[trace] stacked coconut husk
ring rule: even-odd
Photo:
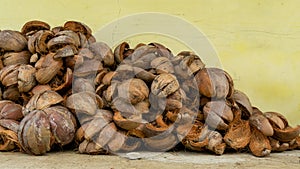
[[[175,147],[182,147],[194,151],[208,151],[220,155],[227,151],[251,151],[254,156],[268,156],[271,152],[300,149],[300,126],[292,128],[284,116],[275,112],[262,112],[257,108],[252,106],[246,94],[234,88],[233,80],[227,72],[218,68],[206,67],[200,58],[192,52],[184,51],[174,56],[170,50],[159,43],[139,44],[132,49],[125,41],[112,50],[105,42],[96,42],[89,27],[79,22],[69,21],[62,26],[51,28],[47,23],[39,21],[30,21],[23,26],[20,32],[9,30],[0,31],[0,70],[1,92],[0,111],[0,151],[16,151],[20,150],[29,154],[40,155],[58,149],[70,148],[78,149],[79,153],[96,154],[115,154],[121,152],[144,151],[167,151]]]

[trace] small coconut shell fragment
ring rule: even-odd
[[[70,30],[63,30],[61,31],[56,33],[55,35],[56,37],[61,36],[67,36],[73,39],[75,43],[74,42],[74,47],[77,48],[80,46],[80,39],[77,33]]]
[[[271,137],[269,137],[271,148],[272,146],[272,151],[276,152],[280,152],[285,151],[290,149],[291,147],[289,143],[279,143],[281,142]]]
[[[99,134],[95,140],[95,143],[98,145],[103,147],[107,145],[112,138],[114,138],[114,136],[117,132],[117,129],[114,123],[110,123],[104,127],[99,133]]]
[[[289,126],[287,119],[281,114],[276,112],[266,112],[265,111],[264,116],[268,118],[268,119],[271,123],[271,124],[280,129],[284,129],[284,128]]]
[[[45,22],[37,20],[32,20],[34,21],[30,21],[26,23],[25,23],[21,29],[21,33],[25,35],[30,32],[34,31],[45,30],[50,30],[50,25]]]
[[[143,130],[142,130],[146,137],[153,137],[161,134],[165,132],[168,132],[172,130],[174,126],[169,126],[171,127],[167,126],[168,127],[164,126],[165,127],[161,126],[156,126],[150,123],[148,123],[144,126]]]
[[[2,128],[13,131],[17,133],[19,128],[19,122],[15,120],[7,119],[0,119],[0,129],[2,126]]]
[[[273,127],[272,126],[267,118],[262,114],[258,113],[254,113],[254,115],[253,113],[249,120],[251,126],[255,127],[256,128],[262,132],[265,136],[272,136],[274,133]]]
[[[52,89],[55,91],[63,91],[69,88],[72,84],[73,77],[73,73],[71,69],[69,67],[68,69],[67,67],[66,72],[64,75],[64,79],[63,83],[58,86]]]
[[[229,97],[232,95],[233,91],[233,86],[232,79],[228,74],[228,73],[220,69],[216,68],[202,68],[195,76],[195,78],[198,86],[199,92],[202,95],[212,98],[217,98],[219,99]]]
[[[223,138],[222,136],[219,132],[215,131],[212,131],[209,135],[209,137],[208,135],[209,141],[207,147],[207,149],[213,152],[218,155],[222,155],[224,153],[226,146],[227,145],[223,142]]]
[[[148,71],[146,71],[143,69],[137,67],[133,67],[133,70],[136,77],[148,83],[151,83],[155,78],[157,76],[152,73]]]
[[[75,46],[71,45],[67,45],[60,49],[58,49],[53,57],[55,59],[69,57],[71,57],[77,54],[78,54],[78,52]]]
[[[54,35],[53,32],[52,32],[48,30],[43,31],[45,30],[41,31],[38,32],[41,32],[38,37],[37,36],[34,43],[35,45],[35,51],[40,54],[47,54],[48,52],[48,48],[47,44],[50,38],[51,39],[52,39]]]
[[[191,150],[197,151],[201,151],[205,150],[205,147],[208,146],[209,142],[208,136],[210,132],[210,131],[208,128],[208,126],[203,126],[205,125],[198,121],[196,121],[193,125],[191,129],[183,140],[181,141],[183,145],[187,148]],[[191,126],[186,126],[189,127]],[[178,129],[177,130],[178,132]]]
[[[206,104],[203,108],[204,117],[206,122],[210,127],[219,129],[220,130],[224,130],[228,129],[228,125],[233,119],[233,114],[230,107],[229,107],[225,101],[213,101],[206,103]]]
[[[108,154],[107,150],[106,150],[102,147],[98,145],[95,142],[91,141],[85,140],[80,144],[78,149],[79,153],[84,154],[96,155],[101,154]]]
[[[249,121],[243,120],[240,118],[241,116],[240,110],[236,110],[239,111],[235,113],[235,119],[229,124],[229,128],[224,137],[224,140],[227,145],[236,150],[244,148],[249,144],[251,136],[251,133]]]
[[[23,112],[25,115],[29,113],[34,110],[42,110],[51,106],[59,103],[63,101],[64,100],[63,97],[56,92],[51,90],[46,90],[42,92],[36,93],[29,101],[23,110]]]
[[[131,119],[133,118],[129,119],[127,117],[127,119],[123,117],[122,116],[120,112],[115,112],[113,118],[113,119],[117,126],[123,129],[127,130],[131,130],[136,128],[141,125],[142,118],[141,120],[141,118],[137,119]]]
[[[152,59],[150,66],[151,64],[151,68],[154,68],[158,74],[165,73],[174,73],[174,69],[172,64],[170,60],[166,57],[158,57],[153,60]]]
[[[18,149],[22,148],[21,147],[18,140],[17,133],[11,130],[7,130],[2,128],[1,127],[0,125],[0,151],[12,151]]]
[[[3,62],[4,66],[20,64],[28,64],[31,56],[31,53],[28,51],[23,51],[19,52],[8,52],[3,55]]]
[[[237,103],[242,111],[242,117],[246,118],[247,119],[252,115],[253,111],[253,109],[250,101],[247,95],[244,93],[238,90],[234,90],[234,92],[232,96],[233,100]]]
[[[87,39],[88,38],[91,36],[92,32],[90,28],[86,25],[82,23],[75,21],[67,21],[64,25],[64,29],[66,30],[70,30],[75,32],[77,33],[81,33],[85,35]]]
[[[165,135],[165,133],[163,136],[159,136],[147,138],[143,138],[144,143],[148,150],[153,151],[167,151],[171,149],[177,145],[178,143],[178,141],[175,135],[173,134],[169,134]]]
[[[18,70],[20,66],[18,63],[17,65],[13,65],[7,66],[2,69],[1,68],[0,74],[0,78],[1,82],[3,85],[8,87],[9,86],[16,85],[18,82],[18,72],[19,74]]]
[[[22,110],[22,106],[18,104],[15,104],[14,102],[7,100],[4,100],[0,101],[0,119],[8,119],[17,120],[15,121],[22,119],[23,117]]]
[[[97,109],[102,108],[104,103],[100,96],[96,95],[95,93],[89,92],[81,92],[73,94],[67,98],[66,103],[66,107],[67,107],[75,112],[83,112],[90,115],[94,115],[95,114]]]
[[[164,73],[157,76],[156,76],[151,85],[151,92],[155,95],[159,96],[160,97],[166,97],[171,94],[175,92],[175,91],[179,89],[179,83],[174,75],[166,73]]]
[[[59,49],[65,46],[70,45],[76,45],[76,41],[70,37],[65,35],[63,35],[55,37],[48,41],[47,46],[48,50],[54,52]]]
[[[252,132],[249,147],[253,155],[258,157],[262,157],[270,155],[272,147],[271,147],[269,139],[259,130],[254,127],[251,130]]]
[[[96,60],[84,60],[81,64],[81,60],[77,66],[77,63],[76,63],[74,71],[74,75],[78,77],[97,76],[95,75],[103,69],[103,66],[101,62]]]
[[[63,65],[63,61],[61,59],[57,60],[56,60],[52,57],[56,54],[52,53],[50,53],[45,56],[43,56],[36,62],[35,67],[37,70],[35,76],[37,81],[41,84],[45,84],[51,81],[52,78],[59,72]]]
[[[27,46],[27,41],[25,37],[19,32],[18,31],[6,30],[2,30],[4,31],[0,31],[0,49],[3,49],[5,51],[12,51],[19,52],[26,48]]]
[[[123,61],[128,55],[126,55],[126,53],[129,49],[130,51],[130,47],[128,43],[126,42],[124,42],[120,44],[115,48],[114,53],[114,58],[117,63],[122,63]]]
[[[10,100],[16,102],[21,101],[19,100],[21,95],[19,91],[17,86],[15,85],[11,85],[13,86],[10,86],[4,91],[2,95],[3,99],[8,100]]]
[[[18,81],[18,86],[19,92],[27,92],[31,90],[34,86],[36,86],[37,81],[36,83],[35,77],[36,69],[30,65],[21,65],[18,69],[18,77],[17,75]]]
[[[287,127],[283,129],[281,129],[274,127],[274,135],[273,137],[278,140],[282,142],[289,142],[293,140],[297,137],[299,136],[300,132],[300,125],[299,125],[294,128],[290,127]]]
[[[89,48],[93,53],[96,59],[102,61],[104,65],[108,66],[112,66],[114,63],[114,55],[112,51],[108,45],[103,42],[95,42],[97,43],[92,43]]]
[[[124,99],[128,102],[134,105],[148,98],[149,94],[149,89],[144,81],[141,80],[136,78],[134,78],[121,82],[123,83],[118,86],[118,96]]]
[[[80,123],[84,125],[82,125],[82,127],[84,134],[85,139],[90,140],[91,140],[96,137],[93,137],[100,132],[109,122],[108,122],[104,119],[100,117],[100,118],[96,116],[94,116],[91,121],[88,122],[83,124],[83,119],[79,119]]]

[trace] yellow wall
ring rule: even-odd
[[[170,1],[154,0],[149,1],[135,0],[93,0],[89,1],[77,0],[62,0],[58,1],[34,0],[22,1],[0,0],[0,29],[15,29],[19,30],[26,21],[34,19],[44,20],[53,26],[61,25],[68,20],[76,20],[84,22],[88,25],[95,31],[111,21],[127,15],[142,12],[162,12],[178,16],[193,24],[204,32],[215,46],[224,69],[228,71],[234,79],[236,88],[246,92],[255,106],[259,107],[264,111],[268,111],[272,110],[281,112],[287,116],[292,125],[300,124],[300,19],[300,1],[270,0],[263,1],[257,0],[248,1],[244,0],[219,1],[215,0],[196,0],[184,1],[174,0]],[[182,50],[180,45],[171,44],[173,41],[159,37],[155,37],[155,41],[162,42],[176,52]],[[151,41],[151,37],[145,36],[145,42]]]

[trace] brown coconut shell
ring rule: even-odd
[[[258,157],[262,157],[270,155],[272,148],[270,144],[270,142],[268,138],[259,130],[254,127],[252,127],[251,130],[252,132],[249,147],[253,155],[257,156]]]
[[[17,149],[21,149],[21,147],[19,143],[17,133],[11,130],[6,130],[0,126],[0,151],[11,151]]]
[[[289,142],[293,140],[294,139],[299,136],[300,132],[300,125],[299,125],[294,128],[290,127],[286,127],[285,129],[280,129],[275,127],[274,130],[274,135],[273,137],[278,140],[282,142]]]
[[[249,121],[243,120],[241,118],[241,111],[239,110],[237,110],[235,114],[235,118],[234,119],[229,125],[229,129],[225,135],[224,137],[224,141],[232,148],[235,149],[235,150],[244,148],[249,144],[251,136],[251,131]]]

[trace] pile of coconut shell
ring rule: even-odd
[[[113,50],[103,42],[96,42],[91,30],[87,25],[74,21],[68,21],[62,26],[51,28],[47,23],[40,21],[31,21],[24,24],[21,31],[5,30],[0,30],[0,151],[20,151],[35,155],[42,155],[50,151],[66,149],[73,149],[80,153],[93,154],[116,154],[120,152],[147,151],[166,151],[176,148],[202,152],[207,151],[219,155],[227,151],[248,152],[260,157],[266,156],[273,152],[278,152],[287,150],[300,149],[300,126],[291,127],[284,116],[276,112],[263,112],[252,106],[246,94],[234,88],[233,80],[228,73],[221,69],[217,68],[206,67],[200,58],[192,52],[184,51],[174,56],[168,48],[158,43],[139,44],[132,48],[124,41]]]

